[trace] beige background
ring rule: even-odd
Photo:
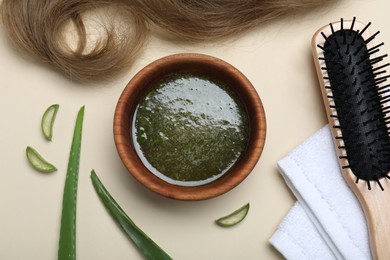
[[[320,27],[341,17],[349,20],[355,15],[360,21],[373,23],[372,29],[382,30],[378,39],[390,45],[390,3],[386,0],[344,0],[333,6],[275,21],[245,33],[237,39],[221,44],[180,45],[153,37],[146,49],[127,73],[110,82],[89,85],[74,83],[51,69],[20,56],[7,43],[4,34],[0,31],[0,109],[1,117],[0,142],[0,259],[10,260],[31,259],[56,259],[63,187],[74,122],[79,106],[86,105],[86,109],[79,180],[77,227],[77,259],[89,260],[122,259],[142,259],[137,250],[116,225],[103,207],[92,187],[89,177],[90,170],[94,168],[104,184],[132,219],[175,259],[282,259],[281,255],[269,245],[268,240],[295,200],[277,170],[276,162],[326,123],[310,49],[311,36]],[[112,120],[116,102],[122,90],[130,78],[141,68],[152,61],[163,56],[181,52],[199,52],[219,57],[232,64],[245,74],[257,89],[266,110],[268,130],[265,149],[259,162],[249,177],[231,192],[214,199],[198,202],[184,202],[167,199],[153,193],[143,187],[130,176],[124,168],[115,150],[112,133]],[[59,171],[50,175],[38,174],[28,165],[24,154],[27,144],[34,147],[58,167]],[[213,224],[213,220],[234,210],[248,201],[252,208],[243,223],[230,229],[223,229]],[[59,103],[60,107],[54,130],[54,140],[50,143],[45,141],[40,132],[40,119],[45,108],[54,103]],[[390,53],[389,45],[382,47],[382,53]]]

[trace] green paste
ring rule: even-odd
[[[156,175],[164,180],[177,185],[192,186],[208,183],[221,176],[235,164],[245,150],[248,142],[249,130],[249,124],[245,108],[236,94],[232,91],[230,86],[204,76],[194,73],[171,74],[154,83],[147,95],[141,100],[136,110],[132,125],[133,142],[138,155],[148,169]]]

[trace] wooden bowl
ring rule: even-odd
[[[178,54],[165,57],[153,62],[141,70],[133,77],[125,88],[118,101],[114,117],[114,134],[115,144],[120,157],[125,166],[128,170],[138,181],[151,190],[157,193],[170,198],[182,200],[200,200],[212,198],[222,194],[232,189],[245,179],[253,169],[257,162],[262,152],[265,143],[266,127],[266,122],[264,110],[260,99],[255,89],[245,76],[229,64],[217,58],[205,55],[188,53],[189,54]],[[169,183],[161,179],[149,171],[143,164],[133,147],[131,122],[137,105],[146,93],[151,82],[169,73],[179,72],[185,70],[195,71],[227,83],[232,86],[235,86],[235,90],[245,106],[247,110],[250,126],[249,141],[246,150],[236,164],[223,175],[217,179],[209,183],[198,186],[180,186]]]

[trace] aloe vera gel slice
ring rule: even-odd
[[[215,221],[216,223],[217,224],[224,227],[230,227],[235,225],[241,222],[246,216],[249,210],[250,205],[249,206],[249,203],[246,204],[240,208],[226,216],[220,218]]]
[[[123,210],[105,188],[103,184],[100,181],[94,170],[92,170],[91,175],[91,179],[94,187],[104,205],[108,211],[121,228],[148,260],[168,260],[173,259],[162,249],[138,227],[135,224],[126,214]]]
[[[56,171],[57,169],[56,167],[47,161],[33,148],[29,146],[26,149],[26,154],[28,161],[33,168],[40,172],[45,173],[50,173]]]
[[[67,172],[63,196],[63,200],[61,222],[59,245],[58,256],[58,260],[76,260],[76,216],[77,194],[78,179],[80,156],[84,111],[84,106],[79,110],[74,129],[73,139],[72,141],[68,163]]]
[[[41,124],[41,129],[44,136],[46,140],[50,141],[52,140],[53,132],[53,127],[54,123],[57,113],[59,106],[58,104],[54,104],[47,108],[42,117]]]

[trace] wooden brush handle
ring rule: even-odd
[[[367,222],[369,232],[370,240],[371,253],[374,259],[385,260],[390,259],[390,181],[381,179],[381,183],[384,189],[383,192],[377,183],[371,181],[371,190],[368,189],[366,181],[362,180],[355,184],[356,177],[349,168],[341,169],[344,178],[357,197],[363,209]],[[331,126],[339,124],[335,118],[331,117],[332,113],[329,102],[328,95],[332,95],[331,90],[326,89],[325,86],[329,85],[329,81],[324,79],[325,73],[320,67],[325,67],[325,61],[319,61],[319,57],[323,56],[322,51],[316,45],[323,46],[325,41],[321,33],[327,36],[331,35],[331,30],[329,26],[325,26],[316,32],[312,41],[312,48],[317,72],[320,83],[321,90],[329,122]],[[341,135],[340,129],[332,128],[333,139],[336,147],[344,145],[342,140],[334,138]],[[361,30],[366,25],[356,22],[355,26],[355,30]],[[338,157],[346,155],[344,150],[336,149]],[[341,165],[349,165],[347,159],[339,159]],[[362,35],[366,39],[371,36],[368,30]],[[351,25],[351,21],[344,21],[345,28]],[[335,23],[334,28],[341,27]]]
[[[349,183],[349,185],[358,198],[366,217],[370,238],[371,252],[374,259],[385,260],[390,259],[390,187],[390,181],[382,181],[383,191],[376,185],[373,185],[372,190],[368,190],[365,182],[360,181],[358,184],[354,183]],[[349,175],[348,179],[352,179],[353,177]],[[353,175],[353,174],[349,171],[351,173],[343,173]]]

